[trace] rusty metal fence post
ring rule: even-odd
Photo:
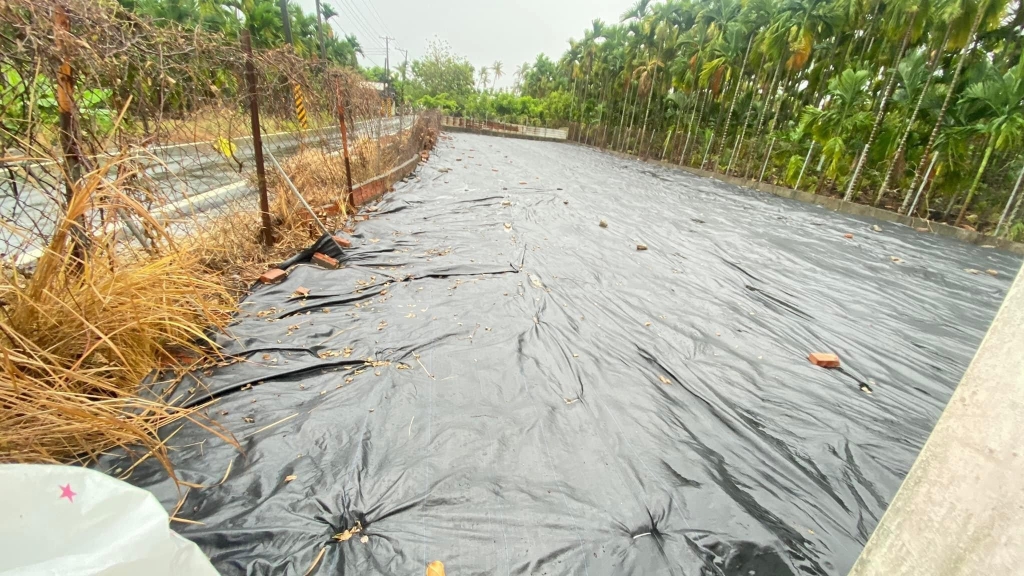
[[[58,69],[56,94],[59,113],[59,136],[65,167],[65,211],[70,210],[81,176],[81,160],[78,148],[77,118],[75,117],[74,84],[72,67],[65,51],[64,35],[71,35],[70,19],[64,7],[59,5],[54,8],[53,16],[55,47],[61,54],[61,62]],[[77,220],[78,226],[71,230],[71,255],[80,262],[84,261],[88,238],[85,228],[85,218],[83,213]]]
[[[273,241],[262,142],[259,114],[259,102],[257,80],[249,30],[243,30],[241,34],[241,41],[245,59],[245,75],[250,104],[250,118],[257,177],[261,218],[260,241],[265,245],[270,245]]]
[[[337,110],[342,140],[342,150],[346,175],[347,188],[349,197],[348,202],[354,205],[355,200],[352,196],[353,190],[347,132],[345,100],[346,93],[339,80],[337,91],[337,96],[338,106]]]

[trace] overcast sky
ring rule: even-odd
[[[600,18],[606,22],[615,22],[632,4],[632,0],[438,0],[320,0],[334,6],[341,15],[332,22],[336,30],[356,35],[367,54],[364,65],[384,65],[384,41],[378,37],[387,35],[397,39],[391,45],[409,51],[409,60],[422,57],[429,40],[435,36],[448,42],[456,53],[467,57],[475,67],[490,66],[497,60],[502,61],[505,75],[498,83],[498,87],[510,87],[515,68],[525,62],[532,63],[541,51],[556,60],[568,48],[568,38],[580,39],[594,18]],[[296,0],[309,13],[314,10],[314,0]],[[391,60],[393,66],[405,57],[392,49]]]

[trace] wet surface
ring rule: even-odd
[[[398,185],[357,233],[339,271],[298,264],[285,284],[256,287],[224,345],[247,359],[186,382],[176,391],[186,403],[219,398],[206,412],[239,438],[244,454],[196,426],[185,426],[169,441],[180,478],[208,488],[190,490],[177,516],[203,524],[173,524],[201,546],[223,574],[304,574],[316,562],[313,574],[422,574],[428,561],[442,560],[451,574],[615,574],[842,575],[848,571],[902,480],[979,344],[1021,262],[1017,257],[888,224],[861,219],[573,146],[459,134],[441,144],[413,181]],[[152,490],[169,509],[178,504],[180,492],[158,467],[148,462],[135,470],[130,481]],[[809,352],[836,352],[844,363],[840,371],[810,365]],[[358,524],[362,531],[342,543],[331,537]],[[308,297],[291,297],[298,287],[309,288]]]

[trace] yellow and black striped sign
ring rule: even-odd
[[[304,104],[303,92],[300,84],[294,82],[293,89],[296,113],[301,126],[304,129],[308,129],[307,113]]]

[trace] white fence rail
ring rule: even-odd
[[[502,122],[474,120],[460,117],[445,116],[442,120],[442,125],[447,126],[502,133],[517,134],[549,139],[568,140],[568,129],[554,129],[512,124]]]

